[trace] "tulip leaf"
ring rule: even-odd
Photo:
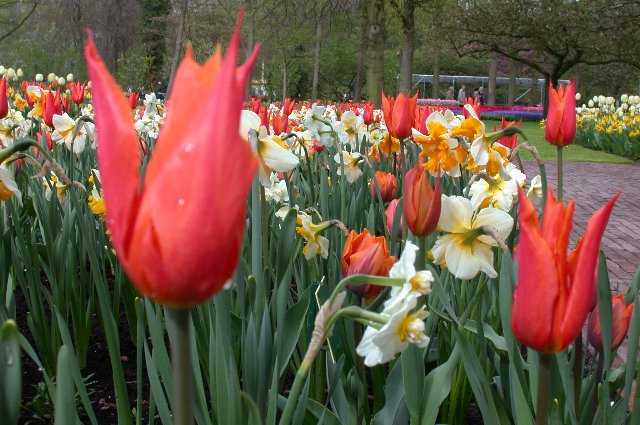
[[[395,363],[387,377],[386,383],[384,387],[385,403],[382,409],[376,413],[372,421],[372,425],[392,425],[396,423],[396,420],[402,407],[406,387],[403,384],[403,368],[400,361]]]
[[[0,329],[0,416],[7,425],[13,425],[17,424],[20,413],[20,407],[22,386],[21,365],[19,339],[19,333],[14,321],[9,320],[4,323]]]
[[[629,330],[627,359],[636,359],[638,354],[638,346],[640,338],[640,298],[636,296],[634,303],[633,311],[630,323],[630,330]],[[629,405],[632,392],[632,387],[636,373],[636,369],[637,365],[635,361],[627,360],[625,373],[625,377],[623,395],[626,405]]]
[[[282,376],[293,353],[300,337],[307,313],[309,305],[309,291],[306,291],[300,300],[286,312],[285,319],[281,325],[281,329],[278,329],[279,343],[277,350],[279,361],[278,375]]]
[[[79,423],[75,405],[75,391],[71,374],[68,373],[71,367],[71,362],[70,358],[71,352],[67,346],[63,345],[60,349],[58,354],[57,369],[54,425],[66,425]]]
[[[424,364],[425,349],[411,345],[400,355],[400,361],[402,368],[403,381],[404,385],[405,403],[412,417],[419,418],[421,405],[423,401],[423,396]]]

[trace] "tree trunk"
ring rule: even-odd
[[[283,59],[282,80],[282,98],[283,102],[284,100],[287,96],[287,90],[288,82],[287,77],[288,79],[287,72],[287,64],[286,59]]]
[[[403,32],[403,37],[400,64],[399,87],[399,92],[409,93],[412,88],[412,69],[414,50],[415,26],[415,21],[414,16],[415,6],[413,0],[404,0],[401,19]]]
[[[440,98],[439,75],[440,77],[440,55],[438,50],[435,50],[433,54],[434,54],[433,72],[432,87],[432,98],[436,99]],[[454,95],[455,98],[455,92]]]
[[[508,94],[508,98],[507,103],[509,106],[513,106],[515,101],[516,81],[516,66],[514,62],[509,62],[509,77]]]
[[[381,97],[384,81],[384,44],[385,40],[384,27],[384,0],[371,0],[368,5],[368,29],[367,27],[368,42],[367,87],[367,93],[369,100],[373,102],[378,106],[381,104]]]
[[[364,73],[365,55],[367,48],[368,11],[367,4],[363,2],[361,9],[361,17],[360,42],[357,59],[357,63],[354,92],[354,99],[357,103],[361,100],[362,84],[362,78]]]
[[[170,93],[177,68],[182,48],[183,40],[184,29],[186,22],[186,17],[188,8],[189,0],[183,0],[182,7],[179,12],[180,13],[177,30],[173,56],[171,66],[170,75],[170,79],[169,84],[167,90],[167,98]]]
[[[312,86],[312,93],[311,98],[314,102],[318,97],[319,74],[320,66],[320,57],[321,47],[322,29],[321,20],[319,15],[316,20],[316,29],[314,51],[313,75]]]
[[[491,59],[489,67],[488,95],[488,105],[492,106],[496,104],[496,85],[497,73],[498,61],[496,55],[494,54]]]

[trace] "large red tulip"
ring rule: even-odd
[[[385,124],[390,134],[394,137],[398,139],[406,138],[410,136],[414,118],[417,101],[417,94],[412,97],[404,93],[400,93],[397,98],[389,97],[382,95],[382,102]]]
[[[71,98],[73,102],[77,105],[79,105],[83,103],[84,99],[84,95],[85,87],[82,83],[76,82],[71,82],[70,84],[69,82],[69,87],[71,94]]]
[[[429,180],[429,175],[422,165],[416,165],[405,174],[403,185],[403,214],[405,223],[414,235],[419,236],[426,236],[435,230],[438,224],[441,211],[441,181],[439,176],[434,189]]]
[[[545,139],[551,144],[562,147],[570,144],[574,142],[576,131],[576,110],[575,87],[574,83],[570,82],[567,86],[560,86],[556,89],[549,85],[548,92],[548,110],[545,125]]]
[[[147,168],[141,177],[141,153],[127,98],[107,69],[90,36],[85,47],[85,56],[93,93],[98,149],[98,160],[106,206],[107,224],[115,250],[128,275],[141,293],[161,303],[176,307],[189,307],[202,302],[222,289],[236,268],[243,237],[248,192],[256,171],[257,161],[249,145],[240,137],[238,129],[246,84],[257,55],[257,48],[243,66],[236,67],[240,36],[240,20],[225,56],[218,50],[203,66],[195,62],[189,47],[176,73],[167,116]],[[193,94],[198,92],[201,103],[194,105]]]
[[[586,319],[596,300],[596,274],[601,238],[618,195],[614,196],[589,219],[584,236],[573,251],[568,252],[568,245],[575,205],[572,200],[566,207],[549,191],[541,224],[538,220],[536,210],[523,191],[519,189],[519,213],[520,235],[515,251],[515,259],[518,265],[517,285],[513,296],[512,317],[512,331],[520,342],[538,351],[545,353],[562,352],[579,335]]]
[[[8,111],[7,87],[7,80],[3,78],[0,78],[0,119],[7,117]]]
[[[612,311],[612,323],[611,346],[613,350],[617,349],[621,344],[627,334],[631,317],[633,312],[633,303],[627,304],[625,303],[623,294],[618,294],[611,297]],[[601,327],[599,306],[596,306],[590,316],[588,326],[588,338],[590,343],[598,350],[602,350],[602,331]]]

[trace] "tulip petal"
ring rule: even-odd
[[[85,48],[85,55],[89,77],[92,83],[93,103],[96,114],[96,129],[98,138],[97,151],[106,208],[107,224],[116,251],[122,256],[121,260],[126,264],[130,238],[139,202],[139,171],[141,156],[138,139],[134,129],[131,113],[126,97],[105,66],[89,33]]]
[[[605,205],[595,212],[588,222],[586,231],[582,240],[575,264],[575,268],[572,272],[573,279],[571,286],[564,317],[562,321],[560,330],[563,341],[567,345],[573,341],[580,332],[589,312],[592,307],[592,295],[595,291],[596,278],[595,279],[601,240],[612,210],[619,195],[614,195]]]
[[[548,245],[540,233],[535,209],[522,190],[519,188],[519,213],[520,233],[519,238],[515,251],[515,259],[518,265],[517,285],[513,295],[512,318],[512,329],[517,339],[524,344],[542,352],[550,351],[549,343],[551,336],[559,285],[553,254]]]

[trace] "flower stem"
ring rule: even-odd
[[[557,192],[558,200],[561,201],[563,200],[563,147],[558,145],[557,150]]]
[[[583,338],[581,332],[577,337],[574,343],[574,361],[573,365],[574,385],[574,392],[575,408],[576,414],[579,418],[580,410],[580,400],[582,377],[583,353]],[[596,379],[600,379],[599,374]]]
[[[418,247],[419,247],[417,260],[416,261],[416,269],[419,271],[424,270],[426,266],[427,243],[427,236],[418,236]]]
[[[173,377],[173,416],[175,425],[193,425],[193,411],[192,407],[193,399],[193,384],[191,358],[190,333],[190,318],[191,312],[189,309],[167,308],[167,316],[169,321],[173,325],[174,335],[171,346]]]
[[[548,421],[551,399],[550,395],[551,391],[551,376],[550,369],[553,358],[551,354],[540,353],[538,371],[538,387],[536,413],[536,425],[547,425]]]

